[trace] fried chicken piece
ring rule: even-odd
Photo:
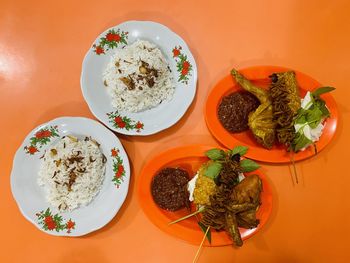
[[[254,228],[258,226],[259,222],[260,221],[256,218],[256,214],[257,206],[256,208],[252,209],[236,214],[237,222],[238,226],[241,227],[248,229]]]
[[[226,222],[226,229],[228,233],[229,233],[234,242],[236,246],[242,246],[243,244],[238,227],[236,216],[235,214],[230,212],[226,212],[225,216]]]
[[[256,204],[252,203],[235,204],[231,203],[226,206],[227,209],[234,213],[240,213],[240,212],[256,208]]]
[[[256,211],[260,204],[260,195],[262,188],[262,183],[260,178],[256,175],[252,175],[245,178],[235,186],[232,186],[240,171],[240,167],[235,164],[230,165],[225,168],[231,167],[232,171],[223,169],[224,172],[221,175],[218,181],[221,185],[216,185],[214,194],[210,196],[210,203],[205,205],[205,209],[202,215],[201,223],[214,229],[219,231],[225,229],[229,234],[236,246],[242,246],[243,242],[240,235],[238,227],[252,228],[257,226],[260,222],[256,218]]]
[[[251,93],[257,97],[261,104],[257,109],[249,114],[248,119],[248,125],[258,143],[269,149],[273,146],[275,139],[275,132],[276,124],[273,118],[273,112],[272,101],[268,92],[268,91],[254,85],[240,73],[234,69],[230,72],[236,81],[242,88]]]
[[[234,188],[231,195],[231,199],[235,205],[236,204],[250,203],[259,204],[260,202],[260,195],[262,188],[262,183],[260,178],[256,175],[251,175],[246,177],[237,185]]]
[[[242,180],[233,190],[231,196],[232,204],[229,205],[232,207],[245,207],[245,210],[237,210],[236,215],[237,224],[239,227],[243,227],[248,229],[256,227],[259,223],[259,221],[256,217],[256,212],[260,204],[260,194],[262,190],[262,183],[260,178],[256,175],[251,175]]]

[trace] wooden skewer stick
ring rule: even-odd
[[[201,242],[196,254],[194,259],[192,263],[196,263],[199,257],[200,252],[205,240],[210,228],[210,226],[208,226],[206,231]]]
[[[298,177],[296,169],[296,167],[294,159],[294,152],[292,152],[291,155],[291,159],[294,172],[295,180],[296,180],[296,184],[298,184]]]
[[[171,225],[179,222],[193,216],[198,214],[204,211],[206,209],[203,206],[201,207],[196,211],[190,214],[178,219],[173,221],[168,224],[169,225]]]

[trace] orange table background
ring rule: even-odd
[[[0,112],[1,116],[0,165],[1,170],[0,185],[0,262],[191,262],[198,248],[178,240],[161,232],[143,214],[137,201],[135,185],[142,167],[152,155],[169,147],[195,142],[218,144],[207,131],[203,115],[203,108],[206,97],[212,86],[233,67],[239,68],[256,65],[270,64],[294,68],[312,76],[320,82],[337,88],[333,95],[337,101],[340,113],[340,120],[335,140],[315,158],[298,163],[299,185],[292,184],[289,166],[271,165],[263,166],[273,190],[274,206],[270,220],[261,232],[246,241],[242,248],[237,249],[230,247],[204,248],[198,262],[347,262],[350,244],[349,165],[347,149],[350,145],[349,107],[350,47],[350,1],[197,1],[162,1],[157,0],[139,1],[130,0],[80,1],[26,1],[0,0]],[[127,20],[152,20],[164,24],[182,36],[192,50],[198,65],[198,92],[194,102],[182,120],[171,128],[156,135],[145,137],[119,136],[129,155],[132,168],[131,184],[126,202],[114,220],[101,230],[82,238],[66,238],[50,236],[38,230],[20,214],[10,190],[10,175],[14,153],[28,132],[37,125],[59,116],[82,116],[93,118],[81,94],[79,82],[83,57],[97,35],[106,29]]]

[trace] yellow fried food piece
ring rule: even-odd
[[[273,145],[275,140],[275,132],[276,124],[273,119],[273,112],[272,101],[268,91],[254,85],[240,73],[234,69],[230,72],[236,81],[242,88],[251,93],[257,97],[261,104],[257,109],[249,114],[248,121],[248,125],[258,143],[262,144],[266,148],[270,149]]]
[[[196,181],[194,192],[193,197],[194,195],[194,203],[198,206],[209,206],[210,204],[210,196],[214,194],[216,190],[216,185],[213,179],[210,178],[204,175],[204,167],[201,167],[198,172],[198,177]],[[209,161],[206,165],[208,165]]]

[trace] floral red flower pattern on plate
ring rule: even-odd
[[[42,211],[36,214],[36,215],[38,219],[38,223],[41,227],[43,229],[46,231],[54,231],[58,232],[66,230],[68,232],[66,233],[71,233],[72,230],[75,229],[75,222],[70,219],[66,222],[64,222],[64,219],[58,214],[52,214],[52,213],[49,207],[44,211]]]
[[[40,129],[40,130],[35,133],[33,137],[30,138],[30,144],[24,147],[25,152],[31,155],[33,155],[37,152],[39,152],[39,149],[43,146],[50,142],[52,138],[57,137],[59,137],[57,126],[51,126],[49,127]]]
[[[127,131],[132,130],[136,130],[136,132],[140,132],[144,127],[144,125],[143,123],[139,121],[135,121],[126,116],[122,116],[117,112],[119,111],[117,111],[113,112],[107,113],[108,119],[109,117],[109,121],[113,126],[114,128],[121,129],[126,129]]]
[[[105,36],[99,39],[99,43],[93,45],[93,53],[94,51],[97,55],[106,54],[104,53],[110,49],[112,49],[118,47],[118,45],[123,44],[127,45],[128,32],[121,31],[120,29],[114,30],[116,29],[110,29]]]
[[[113,169],[114,175],[112,180],[117,187],[118,189],[123,180],[124,175],[125,177],[125,169],[123,163],[123,161],[119,155],[119,151],[117,148],[113,148],[111,151],[111,155],[113,162]]]
[[[172,50],[173,56],[177,64],[177,71],[179,72],[179,76],[178,81],[179,82],[186,84],[188,84],[189,76],[191,76],[192,69],[192,65],[191,64],[188,60],[187,55],[183,54],[182,51],[182,47],[180,46],[174,46],[176,47]]]

